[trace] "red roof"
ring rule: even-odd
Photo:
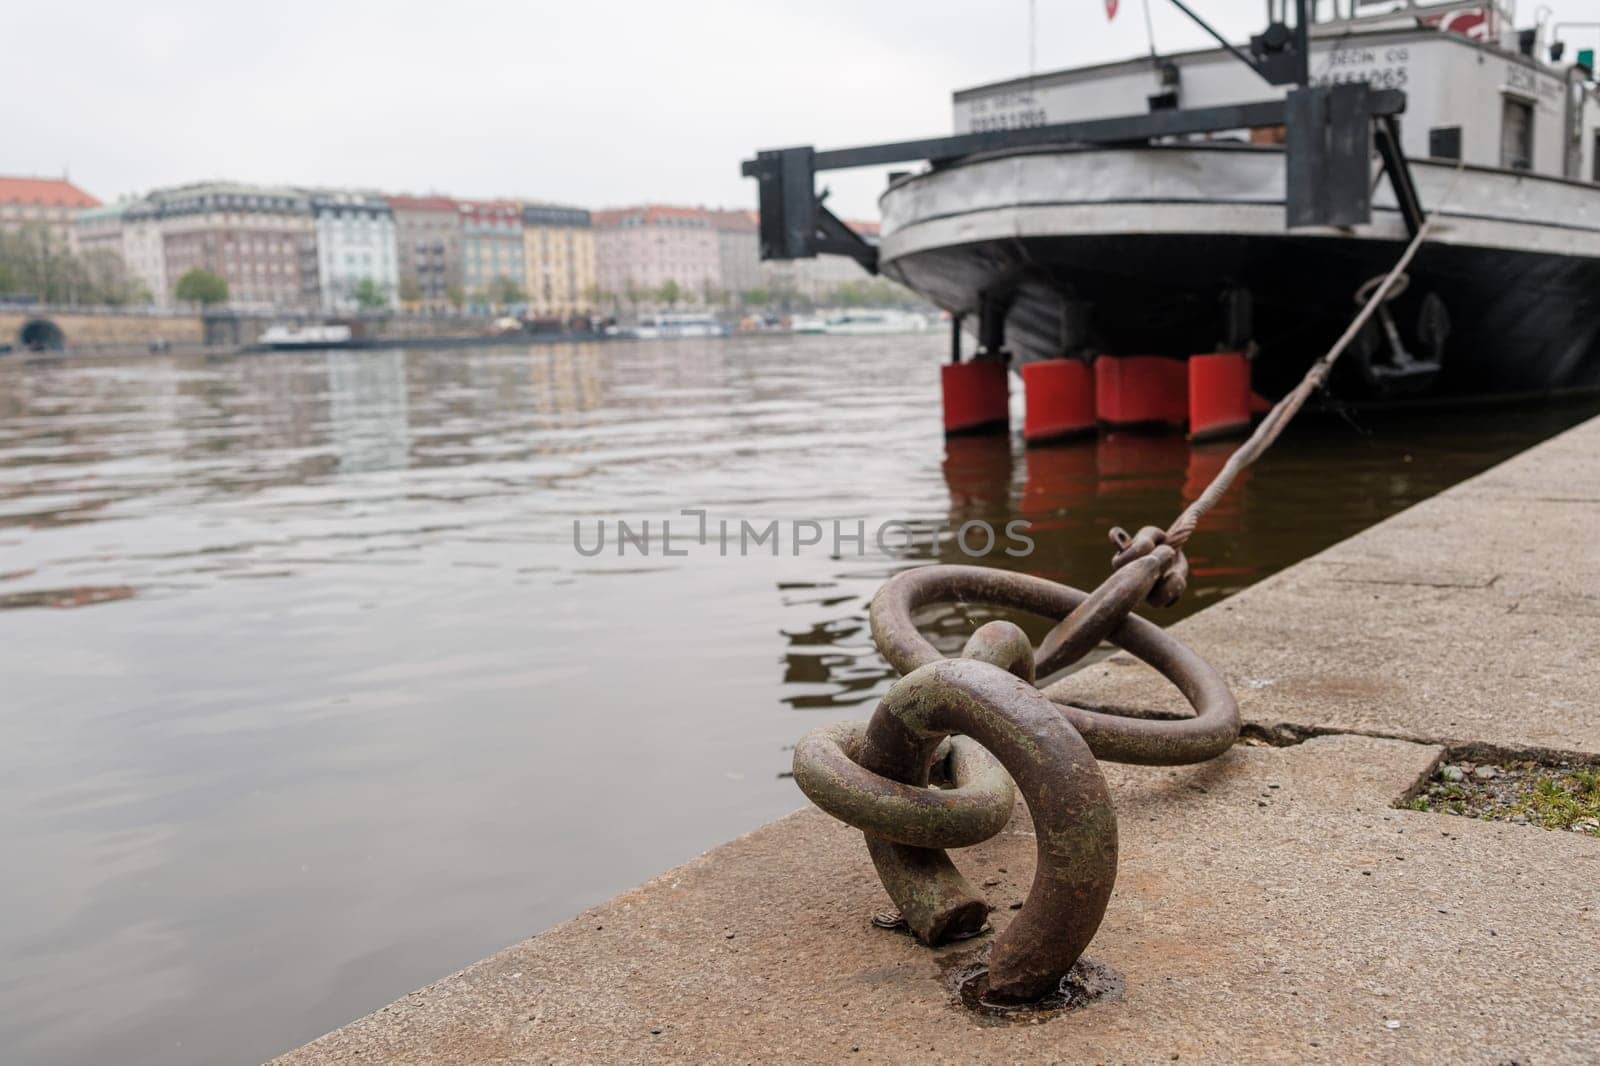
[[[711,213],[704,208],[646,204],[632,207],[605,210],[593,212],[591,217],[592,225],[598,228],[619,226],[625,219],[639,218],[644,225],[656,224],[668,218],[681,218],[698,219],[710,222]]]
[[[759,230],[759,213],[753,210],[728,209],[705,211],[716,229],[727,232],[740,232],[753,233]],[[880,223],[875,221],[855,220],[845,220],[846,225],[861,236],[876,237],[880,232]]]
[[[486,211],[514,211],[520,213],[521,209],[520,202],[513,200],[471,200],[463,199],[455,201],[463,210]]]
[[[417,197],[399,195],[386,197],[388,205],[395,210],[430,211],[455,212],[457,208],[457,201],[447,196],[435,195]]]
[[[709,211],[714,228],[724,232],[747,233],[757,232],[759,225],[759,217],[757,212],[749,210],[730,209]]]
[[[456,200],[458,210],[462,216],[478,220],[484,219],[521,222],[522,210],[520,202],[509,200]]]
[[[0,203],[67,207],[90,208],[100,206],[100,201],[63,178],[10,177],[0,176]]]

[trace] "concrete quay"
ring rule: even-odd
[[[1015,1021],[979,1016],[958,1005],[953,978],[985,950],[989,936],[932,950],[868,922],[887,903],[857,832],[808,807],[285,1055],[281,1064],[370,1063],[745,1062],[1091,1063],[1218,1062],[1596,1063],[1600,1051],[1600,840],[1579,834],[1396,807],[1451,753],[1553,751],[1600,757],[1600,420],[1593,420],[1174,626],[1174,631],[1227,675],[1251,734],[1274,743],[1242,743],[1211,763],[1173,769],[1104,765],[1118,811],[1121,854],[1116,891],[1087,956],[1115,975],[1113,992],[1078,1010]],[[1005,832],[954,857],[994,906],[992,925],[1003,929],[1030,883],[1035,843],[1020,804]],[[1144,709],[1179,706],[1160,678],[1116,655],[1059,683],[1084,705]]]

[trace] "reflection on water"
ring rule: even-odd
[[[406,467],[409,445],[404,355],[401,351],[379,352],[334,351],[327,355],[330,439],[338,454],[339,471],[353,473],[399,469]]]
[[[58,363],[0,360],[0,634],[7,680],[0,728],[0,966],[0,1058],[27,1063],[218,1063],[254,1061],[300,1042],[801,803],[784,772],[794,738],[821,720],[863,715],[891,678],[870,642],[865,604],[885,575],[923,560],[969,562],[954,533],[964,522],[1025,523],[1034,554],[980,560],[1090,585],[1106,573],[1109,525],[1165,524],[1221,464],[1229,448],[1126,433],[1027,453],[1003,439],[939,439],[936,337],[843,340],[817,337],[440,352],[342,352],[217,359],[175,357]],[[1306,420],[1212,514],[1190,545],[1195,579],[1182,610],[1197,609],[1587,415],[1572,405],[1539,412]],[[579,556],[572,522],[677,520],[684,508],[704,508],[712,521],[913,523],[918,532],[902,557],[865,549],[766,552]],[[981,613],[956,606],[931,612],[929,631],[953,652]]]

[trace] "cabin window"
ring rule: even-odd
[[[1503,101],[1503,115],[1501,149],[1501,166],[1508,169],[1529,170],[1532,165],[1533,135],[1533,106],[1531,102],[1507,95]]]
[[[1457,126],[1431,128],[1429,132],[1429,154],[1430,158],[1457,160],[1461,159],[1462,128]]]

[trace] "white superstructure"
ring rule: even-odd
[[[1471,166],[1514,169],[1590,182],[1600,178],[1596,149],[1600,101],[1580,78],[1539,61],[1550,46],[1535,32],[1526,55],[1515,40],[1512,47],[1426,26],[1387,28],[1366,23],[1321,25],[1313,36],[1310,68],[1316,85],[1366,81],[1374,87],[1404,90],[1408,105],[1402,120],[1402,146],[1408,158],[1457,158]],[[957,133],[1039,126],[1138,113],[1149,98],[1170,91],[1172,106],[1195,108],[1240,104],[1284,95],[1286,88],[1269,86],[1236,59],[1218,48],[1065,70],[958,91],[954,95],[954,128]],[[1245,130],[1234,134],[1213,134],[1210,139],[1250,140]]]

